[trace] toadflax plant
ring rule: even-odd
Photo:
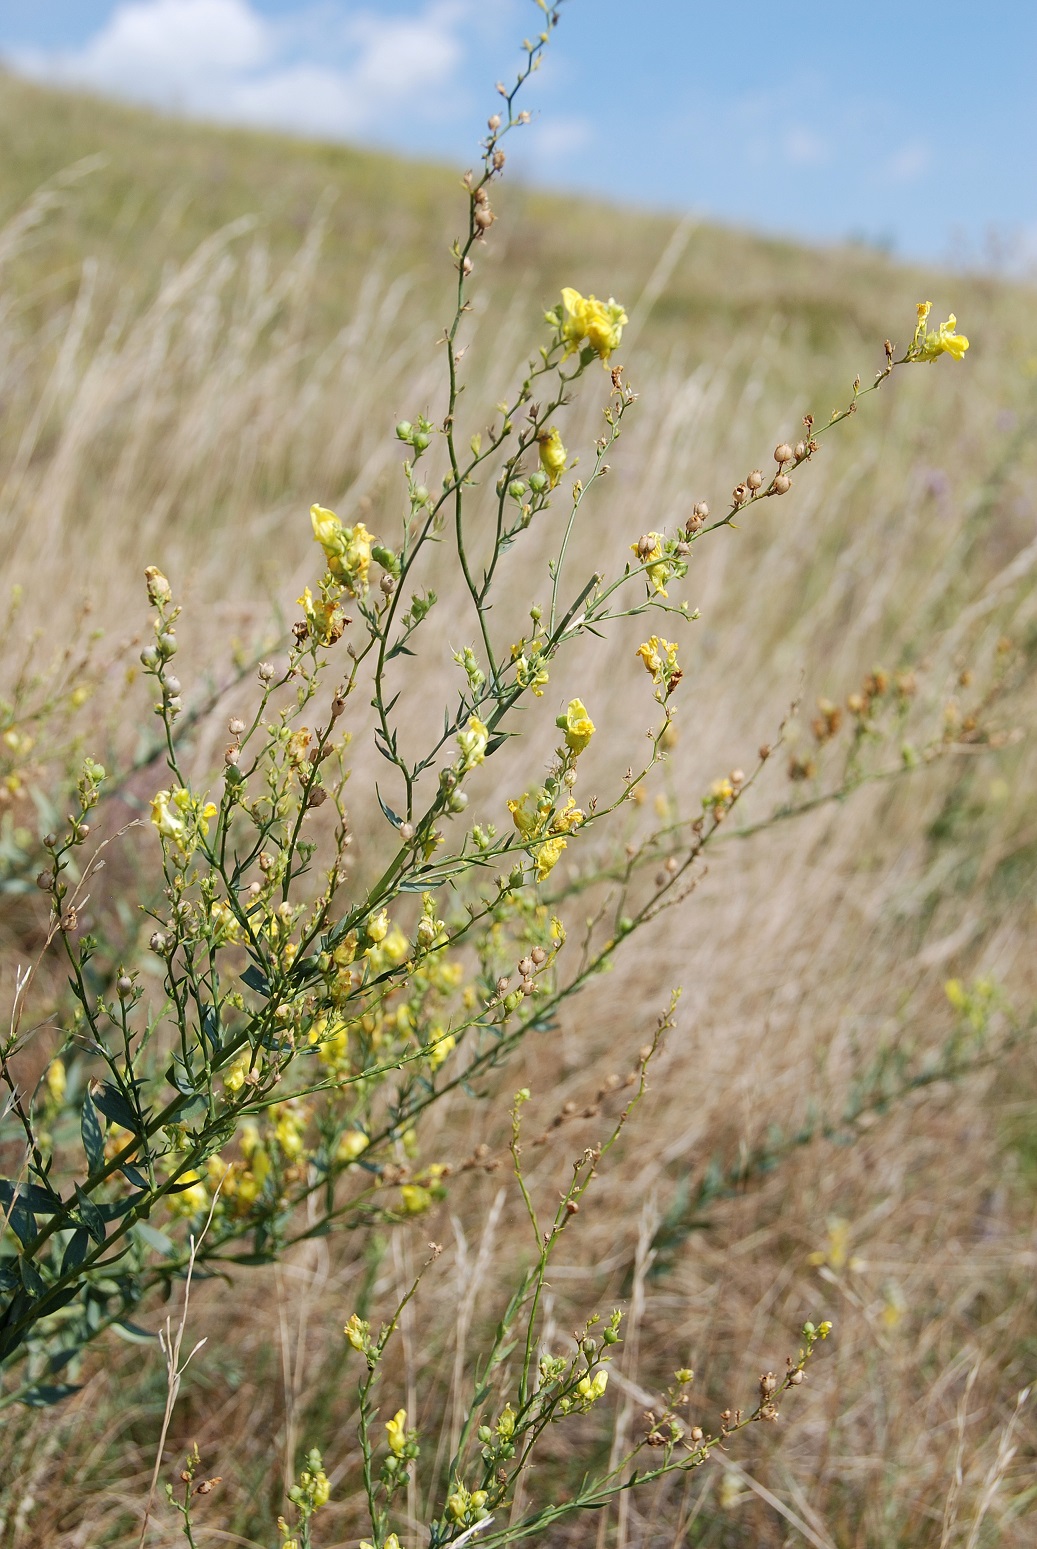
[[[146,573],[154,634],[141,659],[154,685],[166,767],[148,814],[162,881],[141,906],[150,920],[140,946],[159,967],[160,994],[132,951],[109,972],[110,946],[80,926],[84,895],[99,863],[90,830],[110,777],[87,758],[67,823],[48,836],[40,884],[53,901],[47,950],[66,959],[72,1000],[56,1009],[63,1036],[38,1085],[27,1085],[25,1051],[45,1018],[32,1009],[34,969],[20,976],[0,1054],[3,1084],[0,1279],[0,1403],[54,1404],[74,1389],[84,1349],[107,1329],[145,1340],[136,1310],[189,1273],[273,1262],[306,1237],[420,1215],[445,1191],[451,1173],[482,1161],[427,1152],[422,1118],[448,1094],[470,1094],[532,1032],[545,1029],[626,942],[692,889],[703,859],[777,747],[711,785],[694,817],[630,839],[615,821],[665,754],[681,691],[680,632],[695,614],[679,595],[698,543],[743,519],[759,501],[784,498],[818,453],[821,439],[902,366],[965,353],[954,318],[932,333],[924,303],[911,344],[900,356],[888,342],[881,370],[828,422],[776,446],[771,471],[751,470],[718,514],[699,501],[670,533],[642,511],[624,534],[599,534],[600,568],[579,572],[573,547],[636,398],[617,359],[627,318],[623,305],[566,287],[548,312],[524,375],[502,398],[489,426],[465,421],[462,342],[477,255],[492,238],[507,138],[530,118],[515,106],[558,21],[558,8],[539,1],[543,24],[483,138],[478,170],[464,175],[468,227],[453,248],[457,299],[442,341],[444,400],[395,426],[404,453],[399,526],[380,534],[317,503],[309,514],[320,559],[284,652],[259,664],[246,709],[230,718],[222,770],[197,785],[185,762],[192,717],[175,666],[182,620],[174,584],[154,565]],[[683,1371],[634,1452],[562,1506],[539,1507],[516,1525],[483,1526],[509,1499],[544,1429],[603,1400],[621,1316],[589,1321],[571,1352],[540,1353],[545,1275],[555,1245],[635,1102],[669,1013],[630,1078],[635,1094],[609,1137],[576,1161],[568,1192],[545,1221],[521,1174],[518,1103],[511,1154],[535,1249],[486,1352],[430,1533],[435,1547],[480,1529],[483,1545],[538,1530],[633,1483],[701,1463],[720,1439],[752,1420],[775,1418],[777,1392],[797,1386],[822,1326],[808,1325],[783,1377],[766,1374],[752,1412],[730,1411],[712,1433],[682,1419],[691,1374]],[[646,754],[602,800],[584,796],[580,762],[611,708],[576,696],[558,707],[554,754],[546,769],[488,797],[483,769],[520,735],[518,712],[545,701],[559,662],[575,643],[632,617],[646,620],[629,672],[656,716]],[[398,1315],[378,1332],[353,1315],[345,1333],[366,1368],[360,1391],[362,1471],[376,1549],[397,1549],[399,1496],[421,1450],[403,1408],[379,1425],[372,1396]],[[868,747],[902,735],[915,685],[874,672],[852,699],[845,763],[829,797],[934,757],[958,732],[946,725],[888,770],[867,764]],[[523,547],[532,529],[550,531],[553,551],[519,639],[496,625],[493,605],[505,587],[532,586]],[[428,618],[440,604],[428,575],[449,545],[455,630],[466,640],[445,664],[426,643]],[[315,1452],[292,1488],[285,1542],[306,1545],[329,1484]],[[600,436],[576,458],[566,440],[566,410],[578,388],[601,402]],[[350,741],[369,713],[383,772],[377,784],[349,788]],[[575,951],[566,949],[566,904],[597,885],[609,898]],[[441,701],[442,725],[422,746],[401,693],[412,684]],[[838,745],[842,714],[829,706],[814,725],[817,746]],[[361,878],[348,852],[358,831],[378,867]],[[195,1460],[184,1473],[183,1523],[189,1538]]]

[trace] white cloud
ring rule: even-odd
[[[782,138],[782,146],[786,159],[793,164],[803,166],[819,166],[831,160],[831,151],[825,140],[812,131],[800,126],[794,126],[786,130]]]
[[[122,0],[100,30],[77,51],[16,50],[6,61],[22,73],[206,116],[331,136],[349,135],[383,126],[405,103],[409,113],[437,114],[462,56],[461,27],[472,0],[427,0],[412,14],[387,17],[371,9],[352,9],[343,16],[326,8],[275,21],[260,14],[248,0]]]
[[[915,181],[927,172],[931,164],[932,159],[930,150],[923,142],[913,141],[907,143],[891,154],[886,160],[882,169],[887,180],[897,183],[906,183]]]

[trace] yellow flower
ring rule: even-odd
[[[566,834],[574,832],[585,820],[585,813],[576,806],[575,799],[570,795],[565,807],[557,810],[551,821],[550,830],[551,834]]]
[[[392,1453],[398,1457],[403,1454],[406,1443],[406,1410],[401,1408],[390,1421],[386,1422],[385,1428],[388,1434],[388,1444]]]
[[[352,527],[345,527],[334,513],[315,504],[311,509],[311,521],[315,538],[324,550],[329,570],[353,595],[359,595],[366,590],[374,537],[360,520]]]
[[[564,731],[566,745],[572,753],[579,754],[586,748],[596,729],[583,703],[578,697],[570,701],[564,716],[558,718],[557,725]]]
[[[387,911],[383,908],[368,920],[365,927],[365,932],[368,940],[375,944],[384,941],[388,933],[389,925]]]
[[[536,853],[536,877],[538,881],[544,881],[556,864],[567,845],[566,839],[562,837],[556,837],[546,841],[540,845]]]
[[[607,1387],[609,1374],[607,1368],[601,1368],[591,1377],[584,1377],[578,1384],[578,1392],[591,1403],[603,1396]]]
[[[474,714],[469,720],[467,728],[458,733],[457,740],[461,752],[462,770],[468,770],[482,763],[485,759],[489,733],[487,728]]]
[[[572,287],[564,287],[561,293],[564,313],[561,325],[561,336],[566,342],[566,356],[577,353],[582,343],[589,345],[603,362],[607,362],[610,355],[620,344],[623,326],[629,321],[623,307],[612,298],[606,304],[593,296],[584,297]]]
[[[536,834],[542,825],[543,817],[536,802],[528,791],[518,800],[512,799],[507,802],[507,809],[511,812],[517,831],[525,838]]]
[[[916,330],[906,358],[910,361],[935,361],[943,352],[960,361],[969,347],[969,341],[965,336],[956,333],[956,316],[952,313],[937,331],[927,330],[927,321],[933,305],[929,302],[918,303]]]
[[[157,792],[151,803],[151,821],[161,837],[175,844],[186,858],[192,853],[201,839],[208,834],[210,822],[219,809],[211,802],[203,804],[185,788],[177,787]]]
[[[361,1319],[355,1312],[344,1327],[344,1332],[347,1340],[354,1349],[361,1353],[365,1352],[369,1330],[369,1323]]]
[[[45,1079],[50,1098],[56,1103],[60,1103],[66,1092],[66,1068],[63,1061],[60,1057],[55,1057],[47,1068]]]
[[[430,1068],[434,1071],[442,1064],[456,1045],[456,1037],[451,1033],[445,1032],[439,1024],[434,1024],[430,1030],[428,1045],[429,1050],[428,1057]]]
[[[538,438],[541,467],[548,477],[550,488],[555,488],[565,470],[568,456],[557,427],[551,427],[549,431],[542,433]]]
[[[345,1163],[352,1162],[362,1154],[370,1144],[369,1137],[361,1131],[354,1129],[345,1132],[340,1139],[336,1151],[336,1160]]]
[[[187,825],[181,811],[174,801],[174,791],[162,790],[156,794],[151,803],[151,821],[162,838],[168,839],[182,847],[188,831]]]
[[[401,1197],[401,1207],[405,1214],[414,1215],[423,1213],[431,1207],[433,1198],[429,1190],[420,1184],[401,1185],[400,1193]]]
[[[167,1201],[170,1209],[175,1215],[192,1216],[207,1208],[209,1201],[209,1194],[197,1171],[190,1170],[180,1175],[178,1182],[189,1186],[168,1196]]]
[[[237,1093],[243,1087],[250,1064],[250,1057],[247,1053],[240,1056],[236,1062],[229,1068],[223,1079],[224,1089],[232,1093]]]

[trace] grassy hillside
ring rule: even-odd
[[[676,1364],[692,1365],[704,1414],[751,1390],[818,1305],[838,1324],[833,1347],[786,1417],[688,1487],[601,1522],[599,1546],[694,1544],[719,1549],[811,1543],[826,1549],[1026,1549],[1037,1517],[1032,1404],[997,1462],[1017,1394],[1034,1379],[1037,1071],[1029,1025],[1037,988],[1033,941],[1037,846],[1035,783],[1037,296],[988,278],[913,271],[865,250],[820,251],[507,185],[475,277],[485,283],[465,341],[467,430],[480,431],[542,337],[542,314],[564,284],[623,299],[631,317],[621,356],[641,401],[571,561],[591,574],[604,547],[623,556],[640,533],[683,523],[697,500],[723,511],[730,490],[812,411],[819,425],[883,364],[885,338],[905,344],[924,296],[972,338],[967,358],[903,371],[832,435],[789,492],[697,547],[683,593],[703,617],[686,631],[684,696],[671,758],[646,807],[686,823],[717,775],[751,763],[796,698],[805,708],[747,811],[749,828],[796,800],[810,811],[719,847],[709,875],[558,1031],[523,1052],[501,1079],[504,1093],[528,1083],[543,1127],[564,1114],[537,1167],[549,1182],[596,1133],[585,1113],[606,1075],[625,1071],[671,986],[684,985],[680,1037],[552,1288],[558,1330],[576,1326],[580,1307],[632,1296],[634,1333],[616,1427],[629,1429]],[[315,566],[306,510],[316,499],[393,540],[403,504],[395,421],[443,409],[436,343],[448,309],[449,245],[464,215],[456,171],[350,150],[198,125],[0,78],[0,533],[5,591],[19,583],[25,599],[0,637],[1,701],[59,705],[50,743],[33,721],[39,788],[74,748],[124,770],[146,741],[150,697],[135,678],[132,638],[146,627],[142,566],[159,563],[185,600],[180,669],[189,706],[262,644],[276,645]],[[231,1542],[274,1542],[282,1456],[318,1435],[342,1478],[352,1391],[342,1372],[340,1325],[362,1289],[379,1306],[404,1282],[429,1235],[451,1246],[431,1278],[428,1323],[408,1331],[407,1370],[430,1428],[446,1410],[455,1345],[484,1337],[524,1223],[494,1205],[501,1177],[473,1172],[453,1181],[447,1206],[359,1263],[353,1241],[312,1243],[287,1267],[201,1290],[191,1331],[210,1340],[174,1418],[169,1457],[196,1439],[225,1486],[210,1519]],[[0,1531],[10,1545],[136,1544],[165,1394],[157,1353],[111,1342],[82,1373],[83,1390],[52,1414],[0,1416]],[[642,739],[646,711],[629,628],[598,652],[577,655],[550,693],[583,695],[602,731],[592,777],[605,790]],[[45,905],[25,886],[38,816],[27,788],[8,788],[0,821],[0,961],[4,985],[43,937]],[[878,667],[918,685],[860,734],[864,788],[834,801],[843,765],[810,729],[819,695],[853,719],[847,700]],[[453,652],[472,630],[456,591],[428,624],[426,667],[400,683],[416,727],[438,716]],[[93,907],[117,919],[128,949],[149,927],[127,902],[154,886],[154,856],[131,835],[114,851]],[[456,1110],[435,1136],[446,1160],[505,1144],[498,1104]],[[546,580],[547,532],[500,589],[501,630]],[[220,763],[234,691],[199,722],[188,753],[202,783]],[[593,383],[566,414],[566,443],[587,460],[601,423]],[[552,746],[555,702],[549,695],[507,768],[536,768]],[[143,812],[155,779],[146,771],[111,807],[109,829]],[[359,716],[353,786],[360,811],[375,770]],[[948,1001],[946,980],[994,985],[981,1013]],[[357,1536],[356,1502],[337,1497],[327,1516],[339,1543]],[[378,854],[374,818],[355,835],[359,876]],[[558,871],[578,934],[581,879]],[[560,1443],[547,1471],[556,1483],[578,1466]],[[500,823],[500,787],[478,797]],[[96,626],[92,666],[78,652]]]

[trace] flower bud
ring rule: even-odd
[[[166,576],[154,565],[145,568],[145,575],[149,600],[153,604],[157,605],[169,600],[171,596],[171,588]]]

